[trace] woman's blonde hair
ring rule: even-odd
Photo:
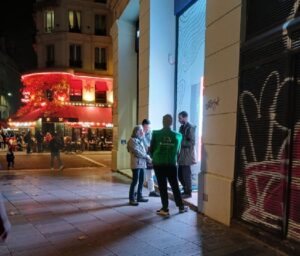
[[[131,137],[133,138],[137,138],[138,136],[138,132],[139,130],[143,130],[143,129],[142,125],[136,125],[133,129]]]

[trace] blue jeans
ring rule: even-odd
[[[129,195],[129,200],[132,201],[135,199],[134,196],[134,190],[136,185],[138,184],[137,191],[137,199],[140,199],[142,196],[142,192],[144,180],[144,169],[140,168],[138,169],[132,169],[132,181],[130,186]]]
[[[52,169],[54,166],[54,159],[56,158],[58,162],[60,168],[62,165],[63,165],[60,157],[60,152],[51,152],[51,156],[50,165]]]

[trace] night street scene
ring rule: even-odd
[[[0,29],[0,256],[161,256],[249,256],[300,255],[300,99],[300,0],[19,0],[10,0],[1,2]]]

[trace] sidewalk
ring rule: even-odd
[[[38,171],[31,172],[29,171],[1,172],[0,181],[0,188],[6,201],[6,205],[13,229],[6,243],[0,245],[0,255],[41,255],[45,256],[66,255],[95,255],[112,256],[151,255],[158,256],[163,255],[190,256],[203,255],[207,256],[230,255],[234,256],[247,255],[258,255],[282,255],[266,247],[258,241],[226,227],[193,211],[178,215],[178,210],[175,206],[173,201],[170,201],[170,218],[165,218],[156,215],[155,211],[161,207],[160,198],[150,198],[149,203],[140,203],[138,207],[128,206],[128,192],[130,180],[119,173],[113,173],[107,168],[90,168],[80,169],[67,169],[62,172]]]

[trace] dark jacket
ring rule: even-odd
[[[196,126],[194,126],[187,122],[185,125],[181,125],[179,132],[181,133],[183,138],[181,144],[181,148],[178,161],[178,164],[188,166],[192,165],[196,163],[195,154],[195,136]]]
[[[63,147],[63,144],[61,140],[57,137],[53,137],[53,139],[49,142],[49,146],[51,153],[59,153],[61,148]]]
[[[8,151],[6,155],[6,158],[7,162],[13,162],[15,157],[13,152],[12,151]]]

